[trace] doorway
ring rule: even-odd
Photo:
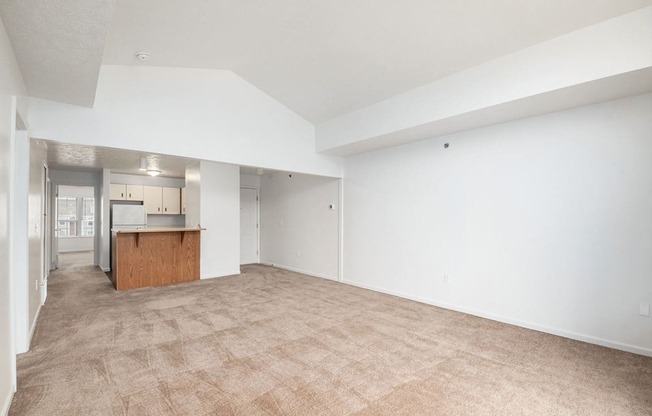
[[[54,215],[56,220],[54,244],[55,262],[56,267],[63,267],[67,268],[74,267],[92,266],[94,262],[95,224],[95,189],[91,186],[80,186],[58,185],[56,190],[55,207]]]
[[[241,188],[240,193],[240,264],[259,263],[259,234],[258,236],[259,225],[258,190],[251,188]]]

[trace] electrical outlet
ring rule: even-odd
[[[300,251],[297,251],[296,253],[297,257],[300,257],[301,254]]]
[[[646,317],[650,317],[650,303],[646,303],[642,302],[639,306],[639,314],[642,316]]]
[[[450,284],[450,276],[446,274],[444,276],[444,284]]]

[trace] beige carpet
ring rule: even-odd
[[[93,267],[62,269],[51,274],[48,299],[42,311],[30,352],[18,357],[18,388],[9,415],[449,415],[652,415],[652,359],[535,332],[295,273],[257,265],[243,267],[244,275],[185,284],[116,293],[103,273]]]

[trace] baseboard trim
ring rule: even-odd
[[[318,273],[313,272],[292,267],[283,265],[276,263],[260,263],[266,265],[267,265],[285,270],[303,274],[310,276],[317,277],[338,282],[338,278],[329,275]]]
[[[30,350],[31,346],[32,339],[34,335],[40,313],[41,312],[42,304],[39,304],[35,317],[31,325],[29,337],[28,339],[27,350],[28,351]]]
[[[240,269],[238,269],[234,271],[224,272],[220,272],[214,275],[200,277],[200,280],[204,280],[230,276],[242,274],[241,273]]]
[[[111,270],[112,269],[108,267],[104,268],[106,267],[101,267],[100,265],[100,269],[104,272],[110,272]]]
[[[424,297],[416,296],[375,286],[344,279],[342,283],[352,286],[387,294],[403,298],[438,307],[468,314],[537,331],[567,338],[592,344],[650,357],[652,357],[652,349],[645,348],[575,332],[546,326],[526,321],[464,307],[460,307],[449,303],[435,301]]]
[[[7,395],[4,399],[4,401],[0,415],[5,416],[7,416],[16,390],[15,385],[14,386],[13,382],[10,390]]]

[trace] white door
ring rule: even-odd
[[[249,264],[258,262],[258,191],[255,189],[241,188],[240,205],[240,230],[241,234],[240,239],[240,264]]]

